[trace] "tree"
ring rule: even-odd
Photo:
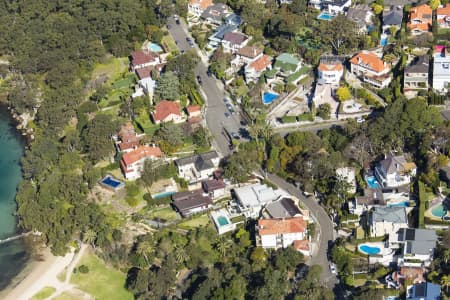
[[[88,155],[91,160],[96,161],[111,155],[114,150],[111,138],[112,136],[118,129],[117,122],[108,115],[104,114],[98,114],[93,120],[88,123],[86,129],[82,131],[82,136],[85,146],[85,151]]]
[[[149,241],[145,240],[143,241],[142,241],[138,244],[136,249],[136,253],[143,256],[147,264],[147,266],[150,266],[151,264],[149,260],[148,256],[154,252],[154,250],[153,246]]]
[[[441,278],[440,283],[441,285],[446,287],[446,289],[447,295],[449,291],[448,288],[450,285],[450,275],[443,275]]]
[[[96,232],[91,229],[88,229],[83,232],[82,237],[83,242],[89,244],[94,248],[95,248],[95,242],[97,238],[97,236]]]
[[[253,263],[258,264],[260,265],[265,263],[267,259],[265,250],[261,247],[255,247],[252,252],[250,258],[251,259]]]
[[[350,88],[343,86],[345,87],[340,87],[336,92],[337,97],[339,101],[343,102],[349,100],[351,97],[351,93],[349,89]]]
[[[429,0],[429,3],[428,3],[430,7],[433,10],[435,10],[441,5],[441,1],[439,0]]]
[[[162,100],[174,100],[178,99],[180,95],[179,93],[180,83],[178,78],[174,73],[169,71],[161,75],[157,82],[157,85],[154,91],[154,99],[157,103]]]
[[[375,3],[373,3],[372,6],[372,8],[374,12],[376,15],[380,15],[381,14],[383,10],[383,6],[379,4]]]
[[[319,106],[317,110],[317,116],[318,116],[325,120],[329,120],[330,118],[331,111],[331,107],[329,103],[324,103]]]
[[[145,159],[144,164],[141,174],[141,178],[140,178],[144,185],[147,190],[148,193],[150,193],[150,189],[153,183],[158,180],[158,175],[156,166],[154,161],[150,159]]]
[[[162,123],[160,129],[156,133],[156,138],[160,141],[160,145],[164,153],[165,152],[171,152],[183,143],[183,138],[184,136],[181,127],[171,122]]]
[[[344,16],[344,15],[340,14],[328,22],[324,22],[319,34],[322,40],[330,44],[334,53],[341,54],[353,49],[357,46],[359,37],[355,33],[354,28],[356,28],[354,22]]]

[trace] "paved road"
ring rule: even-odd
[[[329,288],[333,288],[337,282],[336,276],[331,273],[329,267],[329,262],[327,256],[329,241],[334,241],[334,227],[330,218],[323,208],[316,201],[313,196],[308,198],[304,196],[299,189],[288,183],[283,179],[276,175],[267,173],[268,179],[286,191],[300,199],[300,200],[306,207],[310,211],[319,227],[317,231],[319,235],[318,247],[318,251],[315,256],[312,257],[311,264],[317,264],[322,266],[323,270],[321,277],[321,281],[326,284]]]
[[[230,131],[238,133],[240,126],[240,115],[238,114],[233,115],[229,118],[225,117],[225,114],[228,110],[224,102],[225,93],[221,82],[213,77],[209,77],[207,74],[207,66],[203,60],[196,66],[195,75],[201,77],[202,81],[201,89],[206,97],[206,123],[214,139],[215,147],[223,156],[228,156],[231,152],[229,148],[230,142],[229,138],[224,132],[224,126]],[[187,32],[185,23],[182,19],[180,25],[176,24],[174,20],[170,19],[168,23],[170,26],[169,32],[177,43],[180,50],[188,51],[193,49],[200,53],[200,51],[197,46],[191,48],[186,40],[187,37],[191,37]]]

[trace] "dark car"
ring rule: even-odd
[[[207,76],[211,77],[212,76],[212,72],[208,69],[206,73],[207,75]]]
[[[176,24],[179,25],[180,23],[179,19],[176,19]]]
[[[240,137],[236,132],[232,132],[231,134],[232,138],[236,139],[237,140],[241,139],[240,138]]]
[[[192,41],[191,40],[189,37],[186,37],[186,40],[188,43]]]
[[[197,80],[200,85],[202,85],[202,80],[200,76],[197,76]]]
[[[241,126],[247,126],[247,122],[243,120],[241,120],[240,123]]]
[[[171,29],[171,25],[169,24],[168,23],[166,27],[168,27],[166,28],[170,30]]]
[[[231,117],[230,113],[226,112],[224,114],[226,118],[230,118]]]

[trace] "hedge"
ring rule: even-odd
[[[190,97],[192,101],[201,106],[204,104],[204,101],[202,97],[200,96],[195,88],[192,88],[191,90]]]
[[[420,228],[424,228],[424,219],[425,207],[426,197],[425,190],[425,186],[423,182],[419,181],[418,183],[419,203],[419,207],[418,226]]]
[[[297,119],[298,117],[298,121],[313,121],[312,114],[310,113],[304,113],[300,115],[298,115]]]
[[[281,118],[282,123],[295,123],[297,120],[296,116],[285,116]]]

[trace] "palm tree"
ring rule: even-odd
[[[176,261],[180,264],[184,263],[187,259],[188,257],[187,253],[184,247],[177,247],[175,250],[175,257]]]
[[[446,291],[448,295],[448,288],[450,284],[450,275],[443,275],[441,278],[440,284],[443,286],[446,286]]]
[[[148,241],[144,240],[138,244],[136,251],[136,253],[143,256],[148,266],[150,266],[150,263],[148,257],[149,254],[153,253],[154,249],[153,250],[153,245]]]
[[[97,233],[93,230],[92,229],[88,229],[82,234],[82,238],[83,242],[89,244],[95,249],[95,242],[97,237]]]
[[[221,257],[225,257],[228,251],[228,250],[231,246],[231,242],[228,240],[222,237],[220,237],[217,242],[216,245],[218,251],[221,256]]]

